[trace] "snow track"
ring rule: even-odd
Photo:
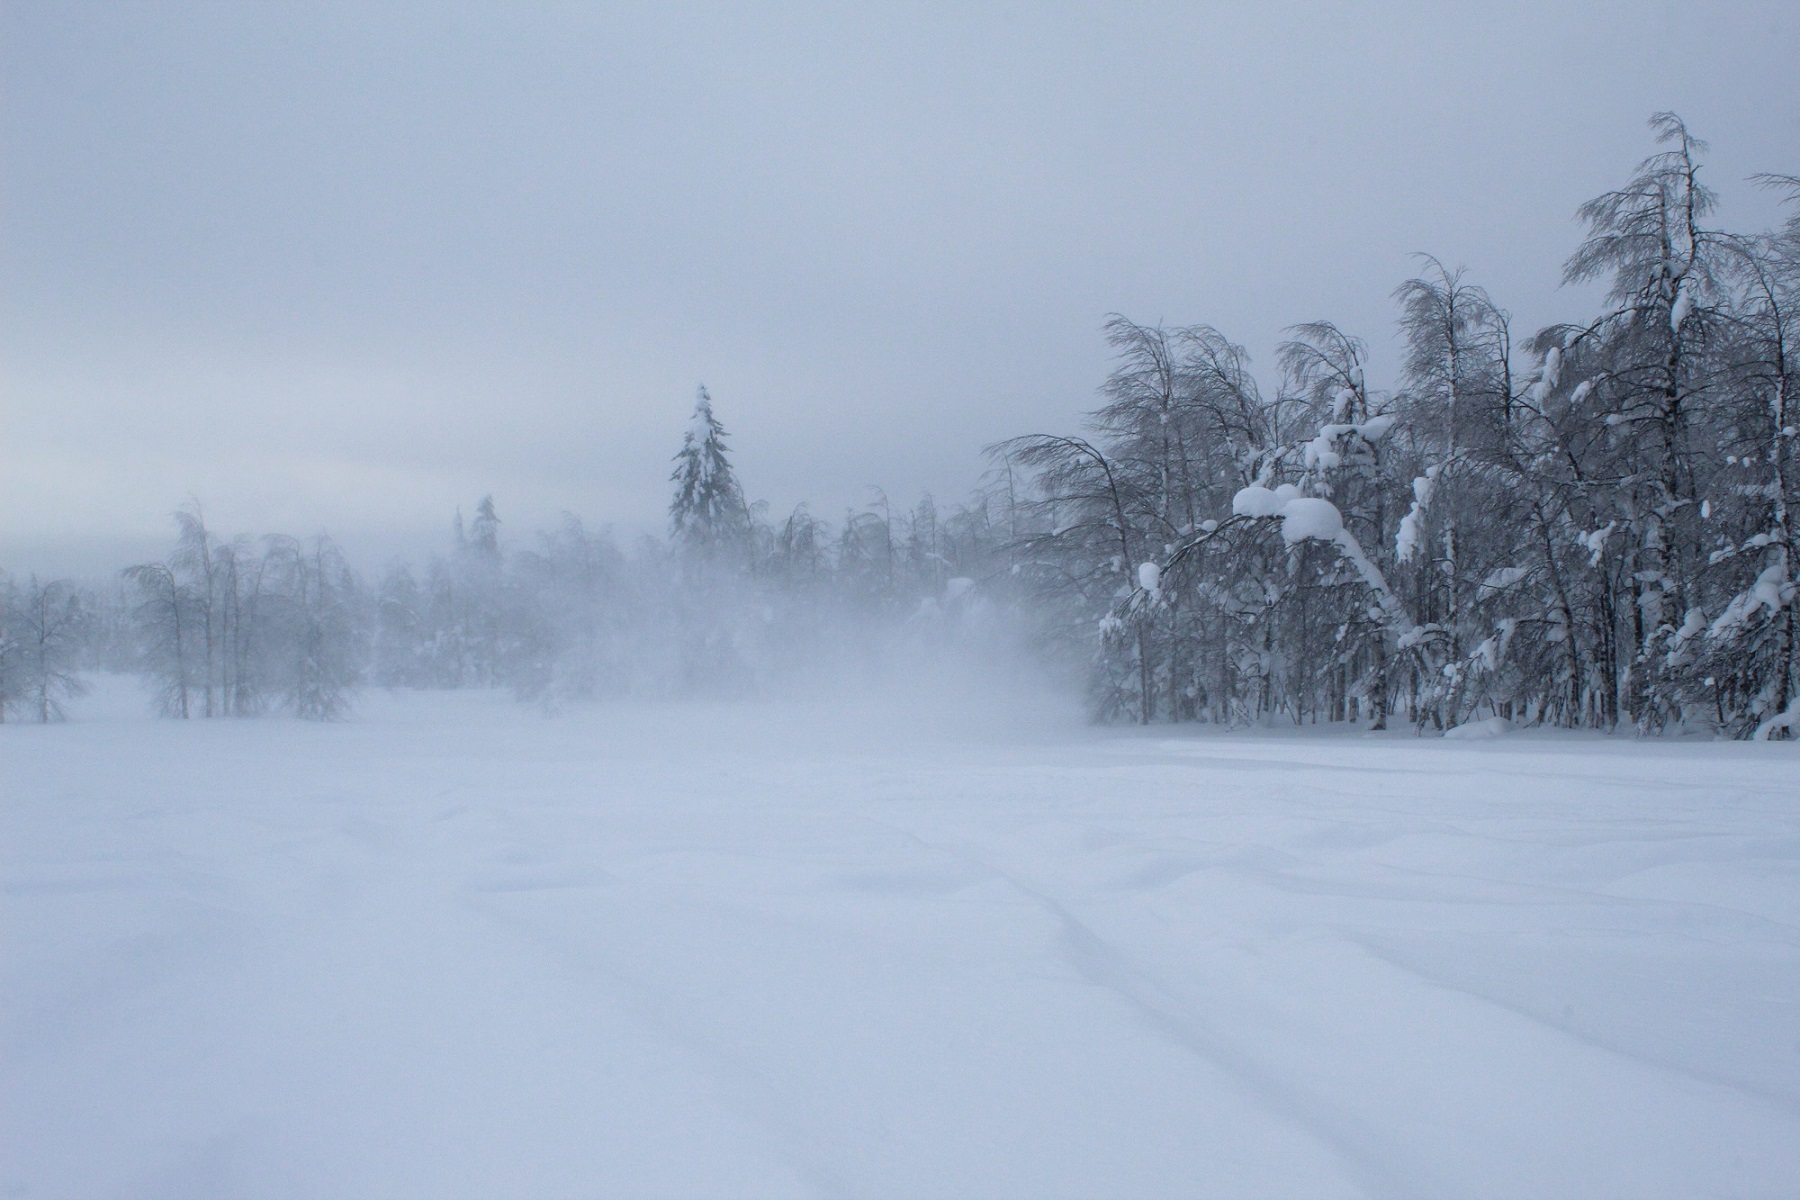
[[[1066,728],[1038,737],[953,723],[921,729],[891,711],[800,706],[600,709],[548,720],[496,696],[373,697],[351,724],[154,722],[100,705],[68,727],[0,727],[0,1197],[1130,1196],[1619,1197],[1792,1196],[1800,1186],[1800,761],[1791,747],[1515,737],[1454,744],[1398,737],[1156,736]]]

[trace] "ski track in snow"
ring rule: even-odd
[[[666,1196],[1776,1197],[1800,1194],[1800,757],[1794,747],[1523,735],[1480,741],[988,727],[966,713],[936,722],[851,704],[605,706],[549,719],[493,694],[370,696],[354,722],[152,722],[115,686],[70,725],[0,729],[0,1197],[493,1197]]]

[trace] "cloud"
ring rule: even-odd
[[[0,174],[1,547],[129,528],[201,491],[259,528],[312,516],[349,539],[441,528],[450,507],[494,490],[522,522],[569,507],[596,521],[659,525],[667,465],[697,381],[713,388],[752,495],[829,510],[865,499],[869,485],[954,498],[975,479],[982,443],[1027,430],[1067,428],[1108,367],[1098,329],[1106,314],[1218,325],[1267,361],[1284,324],[1327,316],[1373,339],[1381,367],[1390,292],[1422,248],[1469,267],[1525,326],[1580,311],[1555,285],[1577,203],[1618,181],[1645,149],[1644,116],[1674,106],[1718,146],[1709,171],[1752,225],[1768,204],[1734,182],[1754,170],[1789,170],[1800,126],[1787,49],[1800,35],[1787,5],[1739,5],[1694,21],[1660,9],[1467,11],[1155,5],[1056,11],[1007,5],[919,8],[9,5],[0,16],[0,99],[7,153]]]

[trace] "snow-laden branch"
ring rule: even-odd
[[[1326,541],[1338,549],[1376,598],[1384,628],[1403,648],[1420,644],[1426,632],[1411,617],[1380,571],[1352,532],[1345,525],[1340,511],[1329,499],[1302,496],[1292,484],[1272,489],[1260,486],[1242,488],[1233,498],[1233,516],[1270,521],[1279,519],[1282,541],[1291,546],[1310,540]]]

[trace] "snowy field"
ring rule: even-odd
[[[1002,726],[963,712],[917,723],[904,705],[652,706],[544,716],[496,694],[370,695],[347,723],[151,721],[129,692],[106,687],[62,727],[0,726],[0,1197],[47,1198],[1075,1197],[1772,1197],[1800,1195],[1800,753],[1795,747],[1521,735],[1481,741],[1093,730],[1037,712]]]

